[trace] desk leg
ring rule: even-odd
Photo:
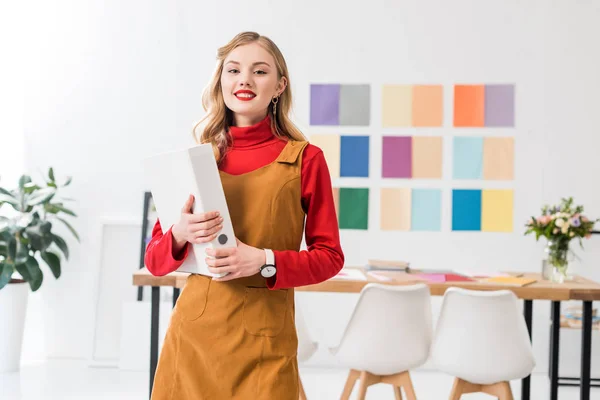
[[[172,303],[173,308],[174,308],[177,302],[178,298],[180,294],[180,289],[174,287],[173,290],[173,305]]]
[[[581,350],[581,366],[580,399],[583,400],[589,400],[590,398],[591,352],[592,322],[592,301],[583,301],[582,345]]]
[[[160,287],[152,287],[151,304],[151,328],[150,371],[150,396],[151,398],[155,374],[158,361],[158,353],[159,319],[160,295]]]
[[[530,340],[531,342],[532,336],[532,322],[533,304],[532,300],[524,300],[524,317],[528,331]],[[531,375],[529,375],[522,379],[521,394],[521,400],[530,400],[530,383]]]
[[[550,400],[558,400],[558,388],[559,366],[559,345],[560,323],[560,301],[552,301],[552,311],[551,340],[550,363],[549,362],[551,388],[550,389]]]

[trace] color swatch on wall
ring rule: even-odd
[[[511,232],[513,229],[513,200],[514,196],[512,190],[484,189],[454,189],[452,193],[452,231],[459,231]]]
[[[351,126],[368,126],[370,123],[370,85],[364,84],[312,84],[310,91],[310,125]]]
[[[442,85],[384,85],[382,89],[382,127],[439,127],[443,125],[443,89]]]
[[[515,87],[511,84],[493,84],[489,85],[454,85],[454,112],[453,119],[455,127],[514,127],[515,121]]]
[[[342,136],[335,134],[316,134],[310,136],[309,142],[314,145],[320,148],[323,152],[332,178],[347,177],[369,177],[369,163],[370,141],[369,136]]]
[[[339,229],[343,229],[368,230],[369,205],[369,188],[349,188],[343,187],[333,189],[334,198],[338,219]]]
[[[512,180],[514,177],[514,138],[510,137],[454,137],[453,144],[453,178],[462,180],[466,179],[505,180]]]
[[[397,188],[382,188],[380,194],[380,205],[381,213],[380,226],[382,230],[391,231],[391,230],[404,231],[439,231],[441,228],[441,191],[437,189]]]
[[[384,136],[382,140],[382,177],[389,178],[442,179],[442,138],[437,136]]]

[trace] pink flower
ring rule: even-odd
[[[591,238],[592,234],[590,233],[589,233],[585,235],[586,240],[587,239]]]
[[[581,220],[584,222],[589,222],[589,219],[587,217],[583,216],[581,216]]]
[[[542,216],[536,218],[537,222],[544,225],[548,224],[551,220],[551,216],[549,215],[546,215]]]

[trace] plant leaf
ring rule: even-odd
[[[19,240],[16,241],[16,249],[14,261],[15,264],[20,264],[25,263],[27,259],[29,256],[29,251],[28,246],[23,243]]]
[[[41,255],[42,258],[50,268],[53,274],[57,279],[60,277],[61,273],[61,264],[59,256],[57,254],[50,252],[42,252]]]
[[[14,271],[12,264],[4,263],[5,262],[0,262],[0,290],[10,282],[12,275]]]
[[[43,246],[42,236],[38,224],[29,226],[25,229],[25,233],[26,237],[30,240],[30,244],[33,249],[37,251],[41,251]]]
[[[7,190],[1,187],[0,188],[0,194],[4,194],[9,196],[13,196],[10,191]]]
[[[13,196],[9,194],[0,194],[0,204],[4,203],[8,203],[14,206],[18,206],[19,204],[18,200]]]
[[[55,205],[56,208],[61,211],[69,215],[76,217],[77,215],[72,211],[66,208],[61,205]]]
[[[58,235],[52,234],[53,239],[56,244],[60,249],[65,256],[65,257],[68,261],[69,258],[69,250],[67,245],[64,239]]]
[[[48,176],[50,180],[50,181],[54,182],[55,180],[54,172],[52,167],[50,167],[48,172]]]
[[[26,175],[22,175],[19,180],[19,189],[23,190],[24,189],[26,184],[31,182],[31,180],[30,176]]]
[[[56,218],[59,220],[64,223],[67,228],[68,228],[78,241],[80,241],[79,236],[75,230],[69,223],[69,222],[65,220],[62,218]]]
[[[45,202],[49,201],[56,193],[56,188],[47,188],[41,189],[27,199],[27,205],[32,206],[38,205]]]
[[[26,264],[27,270],[30,275],[31,279],[29,282],[31,288],[33,292],[37,291],[40,287],[43,281],[43,274],[39,266],[38,261],[34,257],[30,256],[27,260]]]
[[[16,240],[15,238],[11,236],[8,241],[8,257],[13,260],[16,258]]]
[[[30,276],[29,272],[25,263],[21,263],[23,264],[17,264],[15,267],[16,271],[22,276],[24,280],[28,282],[32,280],[31,276]]]
[[[44,221],[40,223],[39,228],[40,226],[40,231],[42,235],[45,235],[51,232],[52,224],[52,223],[48,221]]]
[[[72,177],[68,176],[64,184],[61,186],[65,187],[69,185],[72,181]]]

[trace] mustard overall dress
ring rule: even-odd
[[[299,394],[294,299],[294,289],[269,290],[264,279],[258,274],[226,282],[215,282],[209,277],[194,274],[189,277],[174,310],[161,352],[154,381],[152,400],[216,400],[241,399],[298,400]],[[308,142],[289,141],[275,161],[256,170],[240,175],[220,174],[236,236],[240,241],[254,247],[278,250],[300,250],[302,239],[305,214],[301,206],[301,168],[302,152]]]

